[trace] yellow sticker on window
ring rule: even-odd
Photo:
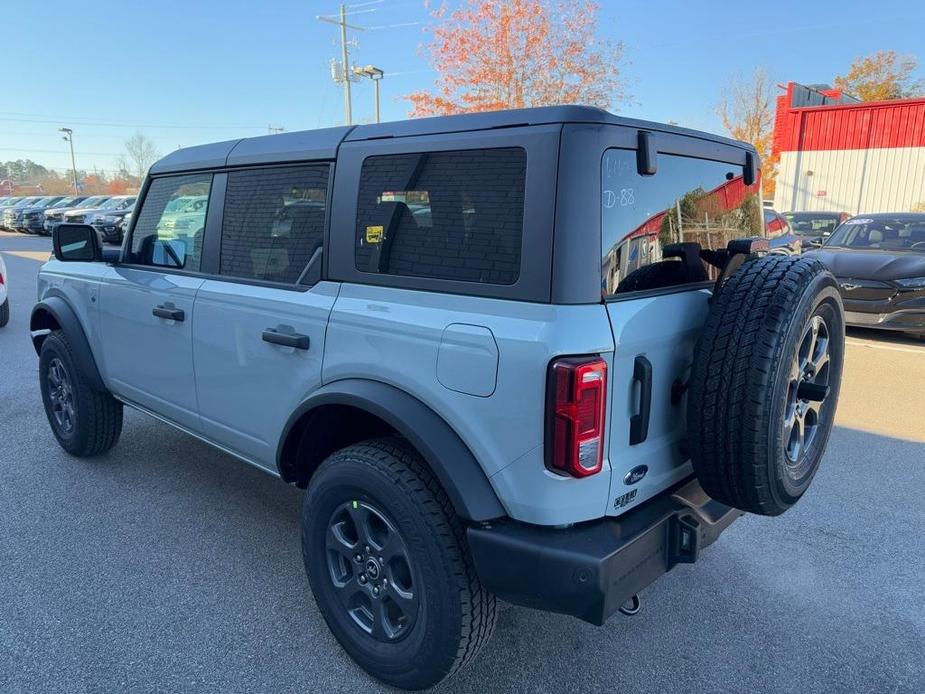
[[[384,234],[384,227],[380,225],[375,226],[366,226],[366,242],[372,244],[381,242]]]

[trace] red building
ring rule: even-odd
[[[773,148],[780,156],[774,203],[778,211],[842,211],[850,213],[903,212],[925,202],[925,98],[860,103],[836,90],[821,86],[808,87],[791,82],[777,101]]]

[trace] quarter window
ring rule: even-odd
[[[222,226],[220,273],[227,276],[290,284],[296,283],[311,259],[322,248],[324,230],[329,166],[324,164],[270,169],[258,169],[230,172],[228,176]]]
[[[526,166],[526,152],[521,147],[407,154],[368,157],[362,165],[357,215],[355,266],[362,272],[506,285],[515,284],[520,272]]]
[[[195,272],[200,270],[203,237],[212,174],[193,174],[189,175],[156,178],[150,185],[134,226],[130,250],[132,263],[179,269]]]
[[[725,248],[731,239],[762,235],[763,222],[759,191],[760,181],[746,187],[741,165],[673,155],[659,154],[657,174],[643,177],[637,173],[635,150],[610,149],[606,151],[602,164],[602,293],[605,299],[633,292],[694,284],[715,278],[717,270],[702,260],[700,252]]]

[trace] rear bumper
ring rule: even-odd
[[[574,616],[600,626],[629,599],[679,563],[691,563],[697,560],[700,550],[710,545],[742,512],[710,499],[695,480],[675,490],[654,498],[623,516],[598,520],[563,529],[534,526],[506,520],[468,528],[468,540],[478,574],[484,586],[502,599],[515,604]]]

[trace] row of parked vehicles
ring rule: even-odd
[[[8,197],[0,198],[0,229],[38,235],[50,235],[60,223],[87,223],[95,228],[102,242],[120,244],[124,235],[125,225],[130,217],[136,199],[135,195],[86,195],[66,196],[51,196]]]

